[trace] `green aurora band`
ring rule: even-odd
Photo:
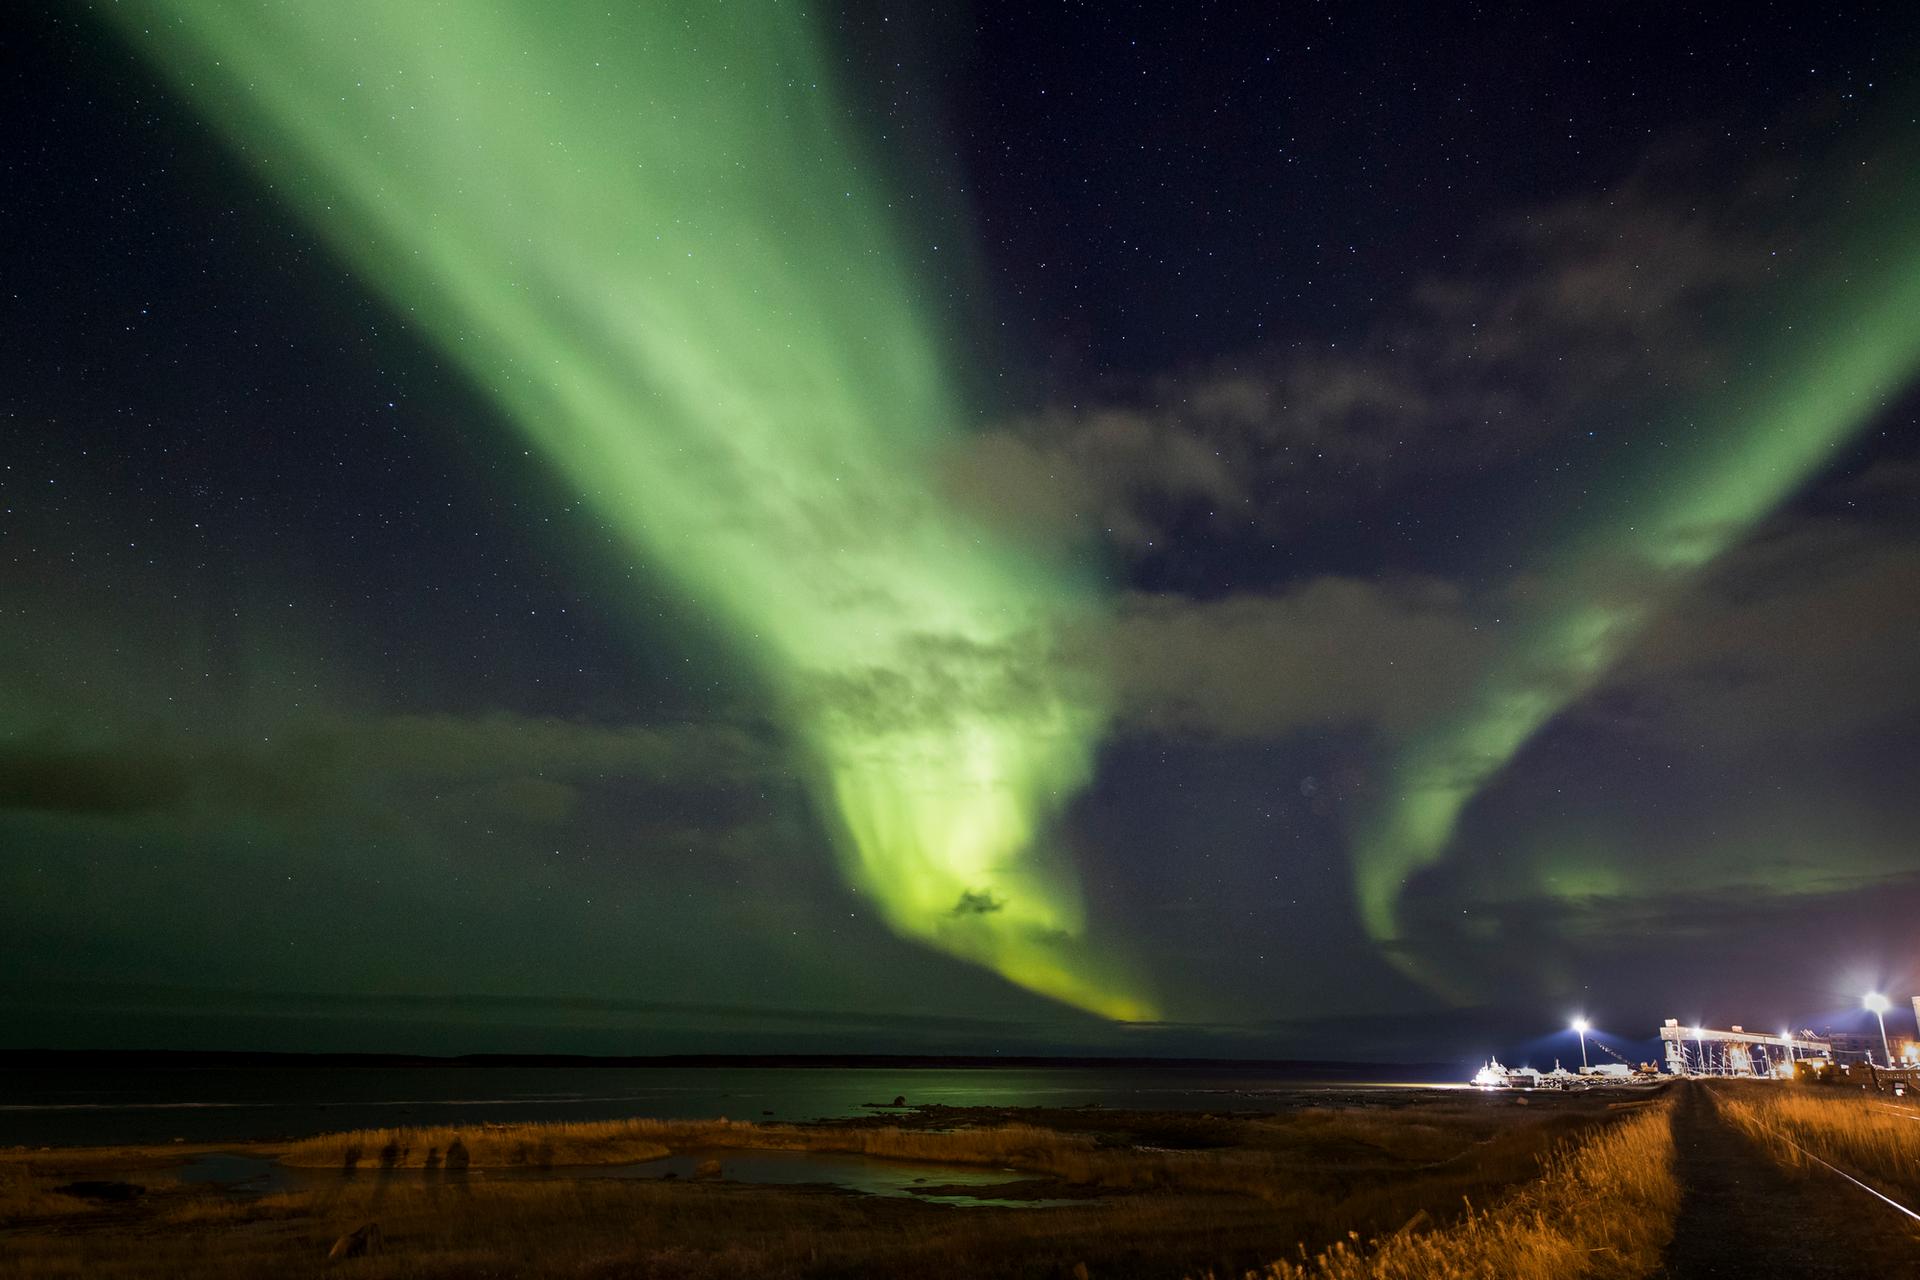
[[[1441,990],[1446,958],[1424,953],[1401,930],[1400,905],[1414,875],[1444,859],[1463,810],[1547,722],[1594,687],[1674,594],[1805,484],[1920,372],[1920,184],[1900,171],[1878,201],[1851,211],[1841,254],[1769,294],[1770,310],[1748,322],[1726,393],[1671,422],[1606,493],[1581,504],[1580,516],[1527,575],[1541,586],[1512,610],[1501,659],[1467,704],[1403,746],[1392,761],[1386,801],[1355,827],[1353,848],[1357,898],[1365,928],[1404,972]]]
[[[1106,700],[1050,661],[1055,637],[1095,607],[1087,581],[970,525],[942,501],[933,460],[961,413],[878,187],[848,132],[820,40],[797,5],[678,0],[612,7],[559,0],[154,0],[102,6],[122,31],[386,300],[448,354],[635,549],[708,610],[763,672],[838,821],[843,872],[895,932],[991,968],[1028,989],[1116,1020],[1155,1016],[1113,959],[1086,942],[1081,893],[1067,863],[1048,848],[1048,824],[1089,776]]]

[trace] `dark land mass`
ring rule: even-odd
[[[1331,1060],[1275,1060],[1212,1058],[882,1055],[690,1055],[612,1056],[529,1054],[484,1054],[445,1056],[402,1054],[309,1054],[242,1051],[104,1050],[0,1049],[0,1069],[153,1069],[259,1067],[397,1068],[414,1067],[568,1068],[961,1069],[1211,1070],[1239,1074],[1268,1074],[1299,1079],[1374,1079],[1451,1081],[1459,1075],[1458,1063],[1390,1063]]]

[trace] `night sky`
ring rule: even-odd
[[[885,4],[79,0],[9,9],[0,30],[0,1046],[423,1051],[1116,1053],[1434,1059],[1533,1042],[1584,1012],[1603,1033],[1645,1039],[1660,1020],[1855,1028],[1865,990],[1920,991],[1920,12],[1907,7],[982,5],[937,17]]]

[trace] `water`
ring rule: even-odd
[[[995,1169],[886,1160],[851,1152],[689,1150],[659,1159],[622,1165],[537,1168],[478,1168],[459,1175],[415,1168],[357,1171],[354,1180],[376,1185],[395,1183],[472,1189],[490,1182],[557,1179],[626,1178],[692,1180],[703,1163],[717,1160],[724,1180],[770,1186],[828,1186],[864,1194],[909,1197],[950,1205],[1038,1208],[1091,1202],[1086,1199],[1008,1198],[992,1194],[1033,1176],[1010,1168]],[[242,1196],[321,1189],[342,1184],[340,1170],[287,1167],[269,1157],[213,1152],[195,1155],[169,1173],[183,1183],[214,1187]]]
[[[1027,1068],[509,1067],[303,1067],[275,1066],[132,1069],[0,1069],[0,1147],[276,1140],[349,1129],[393,1126],[597,1120],[636,1116],[798,1121],[872,1114],[864,1105],[904,1095],[909,1104],[1004,1107],[1099,1105],[1123,1110],[1280,1110],[1332,1092],[1366,1087],[1351,1079],[1319,1082],[1266,1069],[1046,1067]]]

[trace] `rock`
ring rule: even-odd
[[[381,1252],[382,1238],[378,1222],[370,1222],[349,1233],[341,1236],[334,1242],[327,1257],[330,1261],[356,1257],[376,1255]]]
[[[904,1108],[907,1104],[904,1095],[896,1095],[891,1104],[891,1106],[898,1108]]]
[[[1393,1235],[1398,1236],[1403,1236],[1426,1224],[1431,1223],[1431,1214],[1427,1209],[1422,1208],[1406,1221]]]

